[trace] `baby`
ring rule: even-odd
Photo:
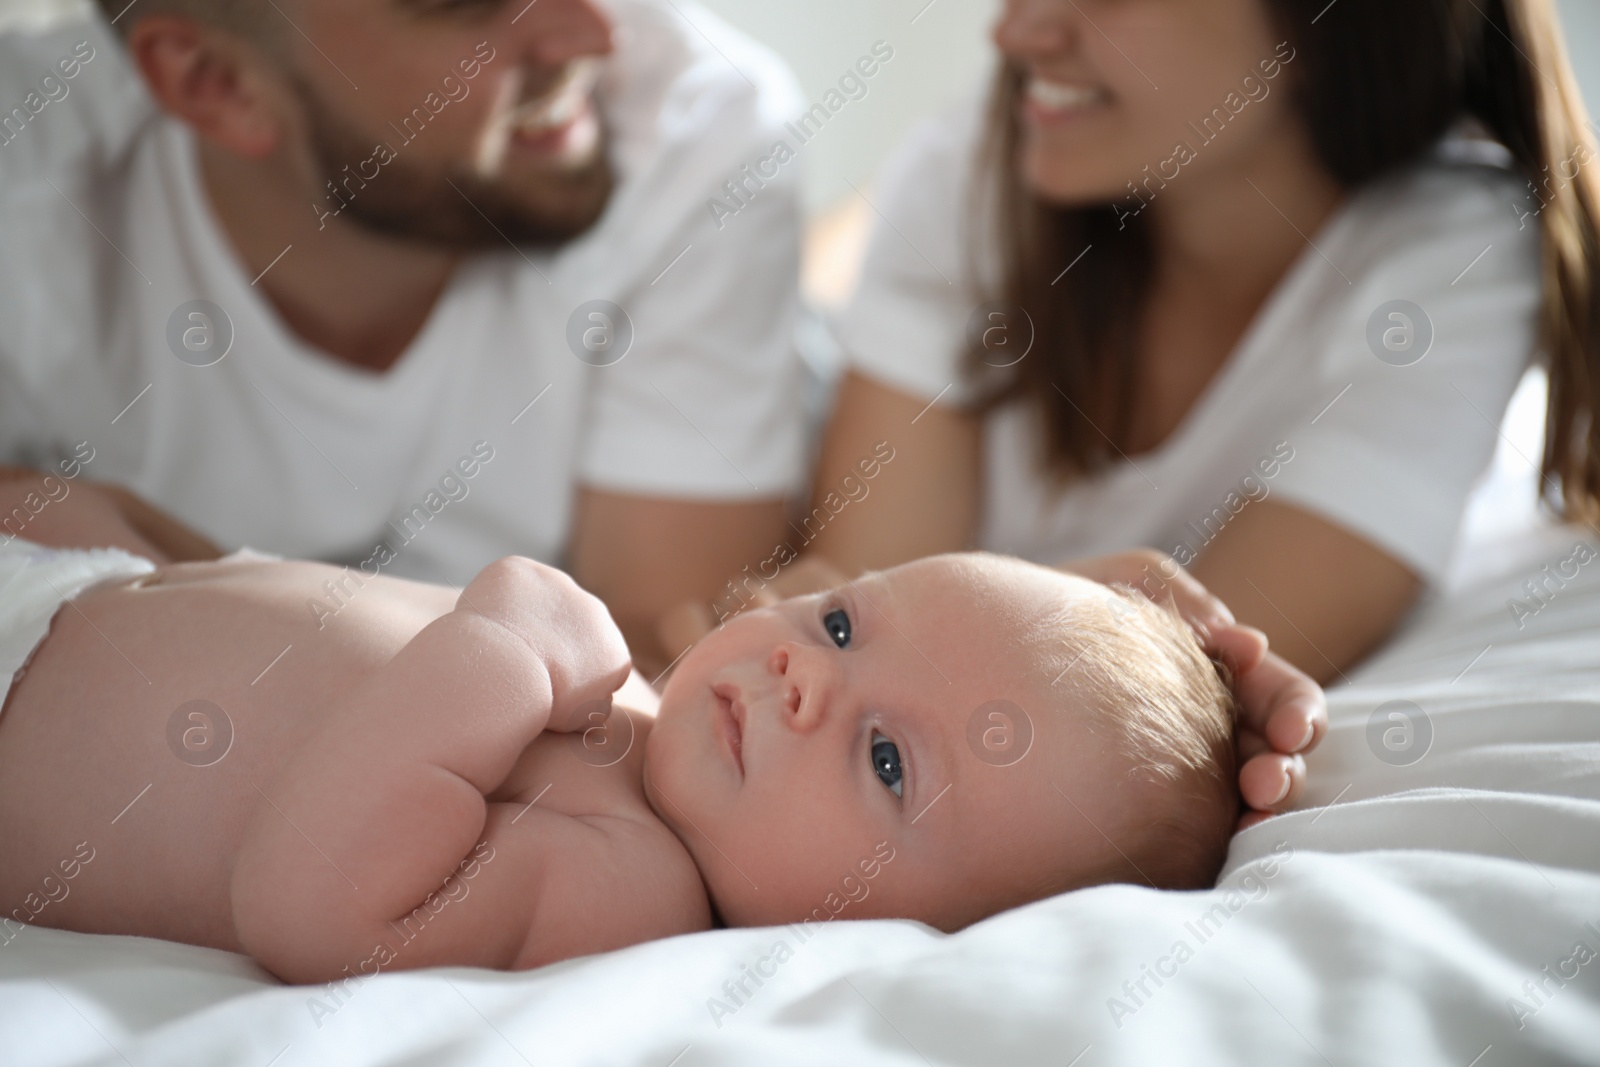
[[[0,547],[0,654],[35,627],[0,723],[0,943],[27,925],[157,937],[249,953],[286,981],[313,982],[437,964],[519,969],[709,927],[876,917],[916,918],[946,931],[1065,889],[1114,881],[1194,889],[1214,880],[1237,816],[1230,693],[1182,620],[1140,597],[1007,558],[971,553],[930,558],[734,617],[682,657],[658,701],[610,699],[630,678],[628,650],[604,607],[559,571],[518,557],[489,564],[462,590],[254,556],[155,567],[115,548],[143,544],[115,508],[85,493],[29,531],[57,551],[16,539]]]

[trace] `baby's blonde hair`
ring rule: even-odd
[[[1206,656],[1194,631],[1171,604],[1156,604],[1130,587],[1113,587],[1113,598],[1074,597],[1037,624],[1031,638],[1040,650],[1038,665],[1052,703],[1071,701],[1090,708],[1091,729],[1124,759],[1139,802],[1117,826],[1103,828],[1109,838],[1106,861],[1090,872],[1062,870],[1038,888],[1037,896],[1095,884],[1129,882],[1165,889],[1210,888],[1220,870],[1239,812],[1234,745],[1235,704],[1226,670]]]

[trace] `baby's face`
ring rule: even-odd
[[[1009,572],[990,575],[971,557],[937,557],[864,578],[832,591],[741,614],[710,635],[684,659],[663,693],[660,715],[646,746],[645,788],[651,804],[691,850],[725,921],[733,925],[772,924],[828,915],[913,917],[949,929],[1023,899],[1066,854],[1097,864],[1110,847],[1096,826],[1112,831],[1119,780],[1127,775],[1089,728],[1088,712],[1037,668],[1038,650],[1022,647],[1022,634],[1063,595],[1110,597],[1109,590],[1074,578],[1028,582]]]

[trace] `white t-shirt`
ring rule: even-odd
[[[293,336],[253,284],[215,220],[198,175],[194,135],[154,107],[103,20],[0,36],[0,118],[21,107],[0,140],[0,460],[48,467],[86,441],[94,453],[88,476],[125,484],[221,541],[306,557],[363,563],[384,540],[397,552],[385,572],[463,581],[490,559],[516,552],[559,563],[565,550],[575,489],[581,485],[626,494],[723,502],[791,492],[802,473],[802,417],[793,401],[800,370],[793,343],[797,282],[798,219],[796,167],[787,167],[720,229],[707,202],[748,163],[766,156],[801,99],[791,77],[776,57],[688,3],[696,28],[660,0],[615,0],[619,44],[600,89],[620,184],[598,225],[552,255],[506,247],[466,259],[415,341],[391,369],[378,375],[336,361]],[[568,342],[569,317],[596,298],[623,306],[633,325],[632,350],[610,367],[578,359]],[[177,358],[186,329],[203,346],[206,324],[178,310],[199,299],[223,308],[235,336],[225,359],[205,367]],[[65,80],[57,61],[77,57],[75,76]],[[605,326],[582,315],[578,332]]]
[[[1160,446],[1059,491],[1041,474],[1037,455],[1044,434],[1029,410],[1015,403],[993,413],[985,428],[985,491],[980,545],[1048,563],[1140,546],[1156,547],[1185,562],[1198,556],[1250,499],[1281,499],[1325,517],[1383,548],[1433,583],[1445,572],[1469,491],[1495,449],[1498,422],[1535,349],[1540,295],[1537,224],[1517,219],[1524,184],[1501,165],[1499,147],[1449,140],[1427,163],[1359,191],[1318,233],[1269,298],[1231,356],[1174,432]],[[966,239],[976,138],[978,114],[965,109],[952,118],[921,125],[887,169],[874,199],[888,220],[874,234],[859,291],[837,328],[857,372],[919,398],[959,405],[973,393],[961,371],[969,318],[982,302],[980,276],[993,270],[994,250],[972,255]],[[1420,361],[1401,366],[1423,349],[1424,324],[1412,311],[1383,307],[1396,299],[1419,305],[1432,325],[1432,343]],[[1092,247],[1072,269],[1095,270]]]

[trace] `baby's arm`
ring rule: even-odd
[[[502,783],[527,745],[545,728],[570,729],[582,725],[582,706],[609,697],[629,676],[629,652],[604,607],[559,571],[514,557],[488,566],[466,587],[453,611],[428,625],[391,660],[344,698],[274,780],[260,784],[263,796],[240,849],[231,886],[235,921],[243,947],[281,977],[302,981],[324,980],[370,956],[377,942],[397,943],[397,922],[413,913],[504,822],[484,798]],[[509,967],[521,949],[537,899],[536,886],[498,877],[474,882],[475,891],[495,887],[490,900],[476,902],[406,949],[397,967],[439,962]],[[503,861],[495,874],[511,874]]]

